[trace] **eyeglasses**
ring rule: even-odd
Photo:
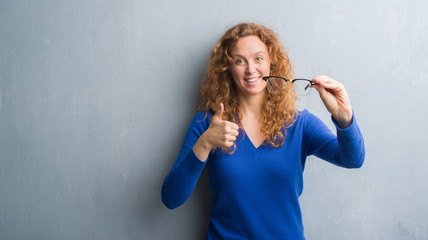
[[[312,88],[312,86],[316,84],[316,82],[312,81],[312,80],[299,78],[297,79],[290,80],[283,77],[275,76],[266,76],[262,79],[268,82],[267,87],[268,91],[271,93],[276,94],[280,93],[286,88],[287,82],[291,82],[293,88],[298,96],[305,96],[309,94]]]

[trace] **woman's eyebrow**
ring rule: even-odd
[[[258,52],[257,52],[253,55],[266,54],[266,52],[264,51],[260,51]]]
[[[259,51],[255,53],[252,55],[256,55],[265,54],[266,56],[266,52],[264,51]],[[235,54],[231,56],[233,57],[231,58],[240,57],[244,58],[245,57],[239,54]]]

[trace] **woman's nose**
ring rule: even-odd
[[[246,72],[248,74],[250,74],[254,73],[256,68],[255,69],[255,64],[250,62],[247,63]]]

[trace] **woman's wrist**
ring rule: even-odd
[[[201,135],[198,140],[193,147],[193,150],[195,154],[201,161],[205,162],[207,159],[210,152],[213,148],[213,147],[210,143],[206,137],[206,135],[205,133]]]
[[[339,114],[333,114],[333,117],[337,124],[339,128],[344,129],[350,126],[352,123],[353,113],[351,108],[350,110],[338,113]]]

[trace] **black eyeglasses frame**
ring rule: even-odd
[[[284,83],[291,82],[292,84],[295,83],[297,81],[306,81],[310,83],[305,87],[305,91],[308,87],[313,87],[311,86],[316,85],[316,82],[313,81],[308,79],[302,78],[298,78],[290,80],[280,76],[264,76],[262,79],[269,82],[273,88],[273,84],[270,78],[279,78],[284,80],[286,82]],[[268,87],[268,91],[272,93],[270,89]],[[286,84],[285,83],[284,86],[284,90],[286,86]]]

